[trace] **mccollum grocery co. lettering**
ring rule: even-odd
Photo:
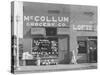
[[[69,21],[69,17],[61,17],[57,16],[59,17],[55,16],[57,17],[53,16],[24,16],[24,21],[27,27],[28,26],[39,26],[50,27],[48,26],[52,27],[50,26],[57,27],[64,27],[69,26],[67,25]]]

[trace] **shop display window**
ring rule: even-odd
[[[53,38],[49,37],[51,38],[33,38],[32,50],[33,58],[38,59],[39,57],[40,61],[40,65],[53,65],[57,64],[58,52],[58,39],[57,38]]]
[[[36,55],[47,56],[51,55],[52,56],[58,56],[58,42],[57,38],[34,38],[33,41],[32,49],[32,53]]]
[[[86,41],[78,41],[78,53],[87,53],[87,45]]]

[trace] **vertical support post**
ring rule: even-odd
[[[23,38],[23,2],[19,1],[14,1],[14,28],[15,34],[17,37],[17,65],[15,66],[19,67],[19,39],[22,38]]]

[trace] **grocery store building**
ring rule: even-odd
[[[54,4],[42,3],[39,3],[23,2],[23,8],[22,6],[23,12],[22,10],[23,14],[23,37],[19,39],[22,41],[18,43],[22,46],[22,49],[19,48],[19,54],[20,52],[19,59],[19,64],[20,66],[24,66],[47,65],[70,64],[72,64],[73,52],[74,50],[74,55],[77,59],[77,63],[96,63],[97,61],[97,20],[97,8],[96,6],[92,6],[74,5]],[[26,54],[26,58],[25,56]]]

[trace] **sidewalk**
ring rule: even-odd
[[[20,73],[23,72],[21,73],[34,72],[40,72],[53,71],[63,71],[67,70],[65,71],[70,70],[78,70],[91,69],[97,69],[97,63],[83,63],[85,64],[81,63],[83,64],[69,64],[65,65],[63,64],[55,65],[41,66],[23,66],[18,69],[20,70],[16,70],[15,73]]]

